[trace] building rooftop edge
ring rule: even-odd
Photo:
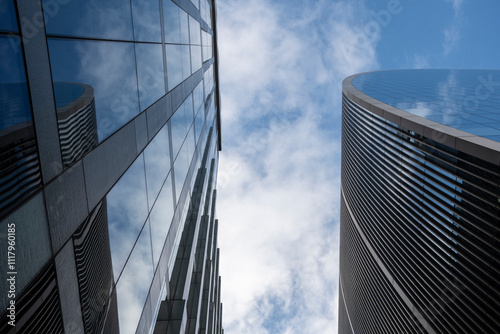
[[[345,96],[365,109],[406,129],[408,129],[435,141],[494,164],[500,165],[500,143],[493,140],[489,139],[447,126],[442,124],[394,107],[371,97],[363,93],[353,86],[352,82],[357,76],[377,71],[371,71],[352,75],[344,79],[342,83],[342,92]]]

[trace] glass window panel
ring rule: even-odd
[[[53,86],[55,95],[58,124],[61,146],[62,159],[65,166],[68,166],[84,154],[88,152],[98,144],[98,134],[95,107],[94,90],[91,86],[79,83],[61,82],[54,82]]]
[[[16,13],[13,0],[2,0],[0,3],[0,31],[18,32],[17,20]]]
[[[201,29],[200,24],[197,20],[190,16],[189,15],[189,20],[190,40],[190,44],[195,45],[201,45],[201,34],[200,36]]]
[[[131,10],[130,2],[117,0],[99,0],[77,1],[65,1],[64,5],[58,5],[57,9],[53,1],[49,0],[43,0],[43,4],[46,27],[47,34],[51,34],[69,36],[116,39],[123,40],[133,40]]]
[[[194,119],[193,104],[192,94],[190,94],[183,103],[182,106],[184,108],[184,112],[186,117],[186,129],[190,129],[189,128]]]
[[[161,37],[160,6],[158,0],[132,0],[132,8],[134,32],[134,38],[136,41],[157,42],[161,42]]]
[[[175,180],[176,196],[176,202],[178,201],[189,169],[188,152],[187,144],[185,142],[178,154],[177,158],[174,163]]]
[[[183,44],[188,44],[190,43],[189,36],[190,35],[189,28],[188,19],[189,15],[184,11],[181,9],[179,9],[179,13],[180,31],[180,43]]]
[[[202,107],[203,103],[203,98],[204,100],[203,93],[203,79],[195,88],[193,91],[194,107],[195,113]]]
[[[180,83],[181,83],[183,79],[183,75],[182,58],[181,56],[182,52],[182,46],[178,45],[166,45],[167,70],[168,88],[169,91],[176,87]]]
[[[174,160],[177,155],[185,137],[187,129],[186,125],[185,114],[183,106],[178,108],[178,109],[170,119],[171,124],[172,140],[172,146]]]
[[[180,19],[180,8],[174,3],[170,0],[163,1],[164,24],[165,42],[168,43],[181,43],[181,35],[180,26],[181,28]]]
[[[151,208],[153,205],[165,179],[171,168],[169,150],[168,126],[166,124],[158,133],[144,151],[145,159],[146,173],[149,208]]]
[[[23,55],[20,48],[20,37],[6,37],[0,36],[0,54],[2,61],[0,64],[0,105],[2,106],[0,116],[0,131],[24,122],[31,122],[31,110],[24,67]]]
[[[190,46],[188,45],[182,45],[180,46],[181,50],[182,68],[182,78],[183,80],[187,78],[191,75],[191,67]]]
[[[147,217],[148,211],[146,195],[146,188],[144,170],[144,163],[142,153],[110,191],[106,197],[107,205],[107,213],[109,230],[111,254],[115,279],[118,279],[123,267],[142,228]]]
[[[199,0],[191,0],[191,1],[195,6],[198,10],[199,8]]]
[[[0,76],[0,148],[2,155],[3,170],[1,174],[0,181],[2,188],[2,195],[0,199],[0,216],[4,215],[8,209],[13,209],[14,205],[34,191],[41,184],[40,173],[37,156],[35,133],[32,120],[30,101],[24,67],[23,54],[20,48],[20,37],[0,37]]]
[[[196,71],[202,67],[202,50],[201,46],[193,46],[192,44],[191,49],[191,53],[192,69],[192,73],[196,72]]]
[[[192,159],[195,149],[195,143],[194,130],[194,126],[191,126],[190,131],[189,131],[185,141],[186,149],[188,158],[188,162],[190,163]]]
[[[135,333],[146,299],[153,277],[153,272],[150,230],[147,222],[136,243],[124,270],[122,275],[116,285],[118,306],[119,325],[121,334]]]
[[[195,129],[196,139],[196,143],[197,145],[200,138],[199,139],[204,123],[204,111],[201,109],[200,108],[195,118]]]
[[[48,41],[53,82],[70,82],[88,85],[93,88],[95,99],[95,108],[99,141],[104,140],[139,113],[138,93],[135,61],[134,56],[134,47],[132,43],[59,39],[48,38]],[[55,92],[56,98],[59,94]]]
[[[165,88],[165,82],[163,64],[163,56],[161,44],[155,44],[137,43],[136,46],[137,70],[139,89],[139,96],[141,111],[144,110],[160,98],[166,93]]]
[[[154,266],[156,267],[165,242],[166,238],[173,216],[174,211],[172,183],[171,176],[173,174],[169,174],[164,183],[157,200],[150,214],[150,220],[152,236],[153,258]]]

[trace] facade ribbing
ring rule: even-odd
[[[444,108],[440,101],[419,96],[410,90],[420,84],[410,70],[406,75],[408,83],[408,99],[398,95],[399,103],[388,104],[374,98],[361,83],[352,85],[357,76],[348,77],[343,84],[342,162],[339,327],[339,333],[497,333],[500,329],[500,248],[499,171],[500,143],[433,122],[428,115],[438,115],[439,110]],[[396,95],[391,88],[391,75],[400,75],[388,73],[383,79],[373,76],[372,82],[376,84],[381,94]],[[447,113],[454,109],[457,113],[461,101],[446,100]],[[429,108],[424,111],[410,107],[423,101]],[[471,114],[482,115],[480,107]],[[417,76],[431,76],[437,74],[429,72]],[[459,118],[456,114],[448,113],[448,117]],[[466,120],[460,120],[457,126],[463,126]],[[489,98],[496,103],[497,94]],[[456,89],[462,88],[454,82]],[[467,116],[469,120],[476,116]]]

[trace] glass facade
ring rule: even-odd
[[[16,308],[15,329],[19,332],[28,331],[54,333],[174,333],[200,332],[222,333],[222,305],[220,301],[219,253],[217,247],[218,221],[215,214],[217,164],[220,148],[220,103],[217,68],[214,1],[116,0],[74,2],[51,0],[30,3],[0,0],[0,54],[5,63],[0,69],[0,142],[2,158],[0,205],[0,245],[7,245],[8,226],[15,225],[17,251],[13,268],[2,262],[2,272],[15,272],[15,297],[1,296],[0,301],[0,332],[7,332],[13,328],[7,307],[14,301]],[[2,280],[0,290],[9,291],[9,282]],[[7,260],[8,248],[2,246],[0,253]],[[17,17],[24,18],[20,26]]]
[[[357,76],[353,81],[353,86],[363,93],[379,101],[421,117],[476,135],[500,142],[500,70],[398,70],[396,71],[388,71],[372,72]]]
[[[450,120],[465,114],[463,100],[474,94],[487,92],[473,80],[492,80],[497,72],[469,71],[458,71],[446,89],[450,94],[445,99],[441,82],[455,71],[426,71],[373,72],[347,78],[343,83],[342,168],[339,321],[339,333],[498,333],[500,329],[499,303],[500,299],[500,261],[498,250],[500,239],[499,185],[500,145],[481,133],[467,133],[439,125],[430,115],[450,115]],[[494,106],[498,99],[492,90],[481,104]],[[486,134],[488,124],[481,124]]]

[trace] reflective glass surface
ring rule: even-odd
[[[158,133],[144,151],[146,171],[146,175],[148,194],[148,199],[149,207],[152,207],[165,180],[165,179],[171,168],[169,149],[168,127],[166,124]]]
[[[130,2],[119,0],[99,0],[77,1],[65,1],[63,6],[52,0],[43,0],[43,4],[47,35],[48,34],[67,36],[99,38],[106,39],[133,40],[131,8]]]
[[[201,32],[200,23],[196,20],[193,17],[189,16],[189,22],[190,40],[190,44],[195,45],[201,45]]]
[[[185,46],[177,45],[166,45],[167,70],[168,90],[172,90],[175,87],[182,82],[183,78],[182,57],[182,48]]]
[[[191,56],[192,70],[193,74],[195,72],[202,67],[202,47],[200,46],[193,46],[192,44],[191,49]]]
[[[138,239],[123,271],[122,275],[116,285],[118,305],[118,311],[120,330],[121,334],[135,333],[151,284],[153,276],[153,267],[151,253],[151,241],[149,225],[147,222]]]
[[[132,0],[132,9],[134,32],[134,37],[135,41],[156,42],[161,42],[161,33],[160,10],[159,0]]]
[[[144,110],[166,93],[165,88],[165,83],[162,48],[161,44],[157,44],[137,43],[135,46],[136,50],[137,70],[139,89],[139,95],[141,111]]]
[[[115,280],[119,280],[118,279],[125,263],[137,239],[146,219],[148,211],[146,193],[146,185],[145,181],[143,156],[141,154],[111,190],[106,197],[111,253]]]
[[[358,76],[352,82],[355,88],[369,96],[392,106],[436,122],[476,135],[498,141],[500,134],[500,70],[397,70],[366,73]]]
[[[171,174],[169,174],[162,187],[160,193],[150,214],[151,233],[153,252],[153,258],[155,267],[157,264],[166,239],[167,234],[173,217],[174,209]]]
[[[180,13],[181,9],[174,3],[170,0],[164,0],[163,3],[163,8],[165,39],[165,43],[181,43],[181,33],[180,29],[181,25],[180,18]]]
[[[171,124],[172,138],[172,146],[174,161],[183,142],[190,125],[193,119],[192,102],[191,94],[183,103],[174,114],[170,120]]]
[[[0,77],[0,104],[1,108],[0,119],[0,131],[18,124],[31,121],[31,111],[24,67],[23,56],[21,49],[16,46],[20,44],[20,37],[8,37],[0,36],[0,53],[2,61],[0,64],[0,70],[2,74]]]
[[[176,202],[178,202],[189,168],[190,162],[188,155],[188,145],[186,140],[182,146],[176,159],[174,162],[175,181],[176,197]]]
[[[24,197],[33,192],[41,184],[36,140],[31,113],[31,109],[23,58],[19,37],[8,37],[0,36],[0,70],[1,74],[0,79],[0,160],[1,164],[0,173],[0,216],[2,216],[17,203],[21,202]]]
[[[49,38],[48,42],[53,82],[70,82],[88,85],[93,88],[95,99],[95,108],[99,141],[103,140],[109,136],[139,113],[137,82],[133,43],[61,39]]]
[[[16,13],[13,0],[0,0],[0,31],[18,32]]]

